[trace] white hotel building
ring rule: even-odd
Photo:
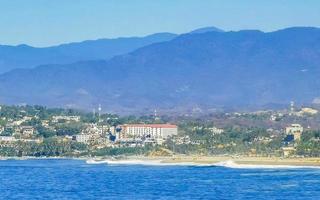
[[[121,125],[122,130],[121,133],[122,131],[121,137],[124,138],[132,137],[136,138],[149,137],[153,139],[165,139],[169,137],[169,136],[173,136],[178,134],[177,127],[176,125],[168,124],[127,124],[122,126]]]

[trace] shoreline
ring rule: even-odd
[[[254,165],[258,166],[260,165],[269,166],[267,165],[274,166],[309,166],[320,167],[320,158],[292,158],[270,157],[254,157],[242,156],[238,157],[228,156],[203,156],[197,157],[191,156],[187,156],[185,157],[178,157],[164,160],[166,161],[164,162],[182,163],[180,162],[191,162],[201,164],[215,164],[223,162],[232,162],[239,165]]]
[[[154,156],[122,156],[118,158],[110,156],[90,157],[89,156],[85,157],[0,157],[0,161],[5,160],[47,160],[62,159],[82,160],[86,161],[91,160],[101,161],[111,159],[115,161],[138,161],[151,162],[158,161],[163,164],[177,164],[190,163],[203,165],[210,164],[217,164],[223,162],[232,162],[235,164],[239,165],[274,166],[301,166],[320,167],[320,157],[296,158],[267,157],[258,157],[240,156],[234,157],[236,156],[193,156],[181,155],[160,157]]]

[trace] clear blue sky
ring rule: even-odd
[[[164,32],[183,33],[200,27],[213,26],[227,30],[254,29],[259,29],[265,31],[271,31],[292,26],[313,26],[320,27],[320,0],[0,0],[0,44],[7,44],[14,45],[23,43],[35,46],[46,46],[63,43],[89,39],[106,38],[113,38],[121,36],[141,36],[158,32]]]

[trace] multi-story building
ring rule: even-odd
[[[299,124],[291,124],[291,126],[286,127],[285,132],[288,135],[293,135],[295,141],[296,140],[300,140],[302,132],[303,132],[303,127]]]
[[[92,138],[92,135],[84,134],[79,134],[74,136],[73,135],[73,140],[74,140],[81,143],[86,143],[86,144],[90,142]]]
[[[121,127],[121,136],[119,137],[128,138],[150,138],[156,140],[163,140],[169,137],[169,136],[173,136],[178,134],[177,126],[176,125],[168,124],[127,124],[122,126]]]

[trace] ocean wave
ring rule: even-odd
[[[215,166],[230,168],[241,169],[320,169],[320,166],[308,166],[290,165],[263,165],[245,164],[239,164],[231,160],[226,160],[228,161],[224,161],[213,164]]]
[[[85,163],[90,164],[107,164],[108,162],[108,160],[96,160],[90,159],[85,161],[87,162]]]
[[[97,161],[93,160],[87,160],[86,163],[89,164],[99,164],[118,165],[137,165],[156,166],[212,166],[212,164],[201,164],[193,162],[163,162],[163,160],[101,160]]]
[[[86,161],[87,164],[98,164],[119,165],[136,165],[157,166],[189,166],[210,167],[221,167],[239,169],[320,169],[320,166],[309,166],[287,165],[264,165],[244,164],[239,164],[231,160],[223,161],[215,163],[208,163],[210,164],[191,162],[165,162],[162,160],[111,160],[105,159],[107,160],[93,160],[91,159]]]

